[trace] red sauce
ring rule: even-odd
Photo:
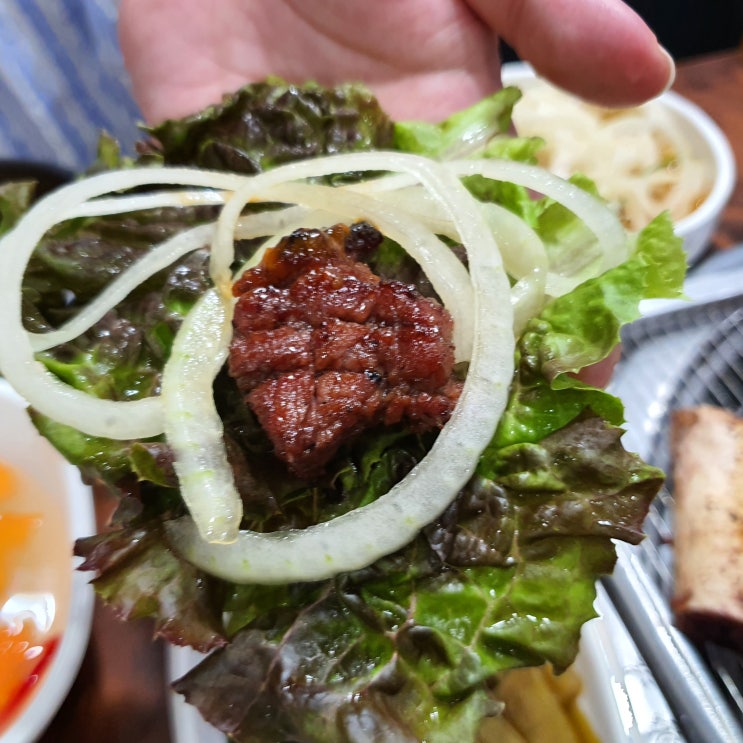
[[[43,512],[32,510],[41,505],[38,491],[9,467],[0,462],[0,733],[13,722],[33,694],[58,645],[59,598],[53,591],[62,565],[53,565],[36,570],[38,562],[56,561],[58,541],[46,532],[56,521]]]
[[[19,714],[31,696],[54,655],[60,638],[54,637],[45,640],[32,621],[25,621],[18,627],[0,626],[0,734]]]

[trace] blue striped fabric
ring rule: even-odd
[[[117,40],[116,23],[118,0],[0,0],[0,159],[24,159],[44,162],[79,171],[89,166],[95,157],[97,141],[101,131],[107,131],[119,140],[125,152],[132,153],[141,116],[133,99]]]

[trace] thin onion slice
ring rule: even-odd
[[[403,187],[396,190],[383,190],[379,188],[365,190],[356,188],[356,184],[347,187],[347,189],[372,195],[381,201],[394,205],[395,210],[400,210],[419,220],[436,234],[445,236],[453,240],[457,240],[458,236],[451,220],[445,216],[427,191],[423,190],[419,185]]]
[[[485,159],[447,162],[443,164],[460,176],[481,175],[492,180],[512,182],[547,196],[576,214],[594,234],[597,240],[595,257],[582,250],[583,262],[578,266],[547,265],[545,278],[541,275],[543,262],[540,258],[536,274],[526,273],[518,265],[520,254],[537,257],[534,250],[543,251],[545,246],[537,247],[538,236],[523,222],[520,229],[521,235],[516,251],[508,250],[508,243],[501,246],[507,271],[519,281],[514,288],[517,328],[522,327],[524,316],[539,309],[544,293],[549,297],[557,297],[569,292],[579,284],[626,260],[631,244],[620,220],[611,208],[581,188],[541,168],[510,160]],[[378,178],[345,187],[358,191],[375,194],[420,218],[432,229],[451,238],[449,222],[443,219],[427,197],[421,195],[413,179],[405,175],[392,175]],[[511,232],[515,224],[501,225],[507,211],[498,206],[502,219],[495,219],[488,215],[490,224],[495,230],[499,245],[505,232]],[[484,202],[483,207],[487,211],[492,205]],[[526,229],[533,233],[527,236]]]
[[[86,218],[116,215],[163,208],[182,208],[200,206],[222,206],[226,196],[225,191],[201,189],[197,191],[181,191],[163,190],[153,193],[117,196],[106,198],[97,198],[89,200],[72,209],[64,215],[64,219]]]
[[[175,453],[174,466],[179,482],[181,495],[202,538],[211,542],[228,543],[236,540],[242,515],[242,502],[234,484],[234,476],[223,444],[224,428],[213,403],[211,383],[226,360],[228,343],[232,335],[232,305],[224,303],[214,290],[205,292],[188,314],[177,334],[163,373],[161,395],[164,412],[166,441]]]
[[[179,233],[155,248],[121,274],[76,315],[58,329],[41,333],[28,333],[33,351],[41,351],[70,341],[80,336],[123,300],[135,289],[154,274],[170,265],[184,255],[209,243],[213,235],[214,225],[201,225]]]
[[[214,224],[205,224],[184,231],[153,247],[148,253],[118,276],[96,297],[70,320],[56,330],[39,333],[28,333],[33,350],[37,352],[68,342],[80,336],[142,283],[186,254],[209,244],[214,237]],[[309,210],[299,207],[293,207],[282,210],[257,213],[241,218],[236,229],[236,239],[252,239],[271,234],[282,233],[292,225],[297,225]],[[106,199],[110,209],[117,210],[117,204],[115,199]],[[120,197],[124,201],[129,201],[128,197]]]
[[[514,213],[494,203],[482,202],[480,206],[501,252],[507,273],[516,280],[511,292],[514,315],[514,330],[519,332],[530,317],[538,314],[546,299],[545,290],[547,285],[549,264],[544,244],[534,230]],[[418,219],[435,233],[457,240],[458,236],[452,222],[444,218],[438,205],[417,186],[407,186],[398,191],[370,190],[376,197]],[[455,302],[454,307],[463,305]]]
[[[375,170],[402,170],[418,176],[455,223],[468,253],[471,279],[475,288],[475,334],[472,357],[462,394],[448,423],[444,426],[430,451],[404,480],[374,502],[333,520],[305,529],[268,534],[241,531],[235,544],[221,545],[204,542],[191,518],[168,523],[168,534],[176,549],[190,561],[210,573],[235,582],[269,583],[317,580],[362,567],[410,542],[425,524],[438,517],[473,473],[480,455],[490,441],[506,403],[513,367],[514,342],[509,283],[496,246],[485,224],[478,204],[453,175],[418,157],[393,155],[377,157],[364,156],[338,156],[332,165],[324,158],[323,165],[340,171]],[[255,194],[252,188],[234,196],[236,203]]]
[[[482,203],[481,207],[484,216],[498,244],[507,271],[516,281],[511,290],[511,296],[514,313],[514,331],[519,334],[530,318],[538,314],[546,300],[545,290],[547,285],[548,269],[548,260],[544,245],[539,237],[525,222],[512,212],[494,203]]]
[[[4,321],[3,331],[0,335],[0,372],[25,400],[43,414],[90,435],[118,439],[150,438],[163,432],[162,409],[158,398],[117,401],[97,398],[63,383],[34,358],[34,350],[23,326],[21,289],[26,266],[33,251],[47,231],[62,220],[70,211],[89,199],[116,191],[147,185],[174,184],[231,190],[243,183],[245,178],[229,174],[185,168],[142,168],[107,172],[74,182],[50,193],[29,209],[12,231],[5,235],[0,242],[0,316]]]
[[[242,503],[223,444],[224,427],[213,403],[211,383],[226,359],[228,345],[232,335],[233,302],[224,302],[212,288],[204,294],[190,312],[176,337],[163,375],[161,397],[164,406],[166,440],[175,454],[174,467],[178,477],[181,495],[202,538],[209,542],[229,544],[237,538],[243,510]],[[297,218],[302,215],[301,226],[325,226],[328,222],[328,215],[295,207],[283,210],[282,225],[288,216]],[[284,234],[283,230],[263,244],[237,273],[235,278],[259,262],[268,247],[275,245]],[[253,228],[249,231],[245,224],[239,223],[237,237],[254,232],[258,226],[255,219],[247,218]],[[264,233],[265,223],[260,221],[259,235]]]
[[[618,265],[628,258],[630,247],[626,232],[619,219],[601,200],[566,180],[552,174],[539,167],[516,161],[496,159],[484,159],[480,160],[451,161],[444,165],[459,176],[478,175],[495,180],[514,183],[538,192],[565,206],[583,221],[597,238],[602,259],[599,273]]]
[[[177,468],[186,485],[188,505],[199,525],[188,519],[172,524],[171,535],[176,547],[201,567],[236,582],[277,582],[315,580],[366,565],[408,543],[424,525],[439,516],[472,474],[481,453],[489,443],[506,402],[513,366],[514,335],[510,285],[496,241],[484,218],[482,205],[467,192],[458,177],[475,174],[518,183],[548,195],[572,209],[598,237],[604,267],[616,264],[627,254],[626,236],[620,224],[597,199],[537,168],[500,160],[438,164],[414,155],[375,152],[333,156],[294,163],[250,178],[184,169],[144,169],[105,174],[71,185],[41,203],[53,209],[31,211],[36,224],[25,221],[11,235],[29,250],[18,260],[5,261],[17,283],[12,297],[14,333],[27,341],[20,354],[3,353],[6,348],[0,341],[0,368],[18,374],[18,360],[34,363],[31,347],[20,320],[20,286],[28,255],[45,231],[65,215],[106,207],[105,200],[80,206],[80,201],[146,183],[192,185],[231,193],[222,209],[212,236],[210,270],[216,291],[207,292],[182,326],[164,373],[163,398],[123,403],[98,400],[66,388],[84,407],[82,420],[78,409],[72,425],[94,435],[128,438],[147,437],[143,431],[166,431],[176,454]],[[231,268],[234,258],[234,243],[244,205],[283,185],[286,193],[309,188],[292,182],[333,173],[370,170],[402,173],[409,183],[421,183],[467,250],[474,297],[474,332],[470,368],[459,402],[429,453],[403,481],[376,502],[333,520],[304,530],[267,534],[241,531],[234,544],[208,544],[204,539],[231,541],[240,518],[239,501],[222,441],[222,430],[211,392],[214,377],[225,360],[231,331]],[[420,254],[424,267],[443,287],[442,265],[431,259],[438,249]],[[44,372],[36,382],[37,391],[65,387]],[[408,242],[411,220],[390,220],[386,227],[399,228],[403,243]],[[158,197],[126,197],[139,208],[157,203]],[[338,191],[338,210],[348,218],[349,199]],[[69,421],[58,410],[62,397],[46,413],[64,423]],[[217,486],[216,495],[197,485],[201,476]],[[391,179],[379,179],[369,192],[387,188]],[[94,412],[109,415],[103,425],[90,420]],[[335,212],[331,190],[324,211]],[[150,402],[150,419],[136,406]],[[422,226],[419,236],[432,231]]]

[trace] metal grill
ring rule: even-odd
[[[723,299],[700,302],[647,317],[629,326],[623,336],[624,356],[611,389],[625,401],[628,429],[624,444],[669,473],[671,465],[667,434],[670,410],[707,403],[743,413],[743,281],[736,286],[738,295],[725,288],[721,279]],[[671,479],[653,504],[645,525],[647,537],[638,548],[620,546],[618,567],[605,586],[666,697],[685,738],[694,743],[729,743],[743,741],[743,655],[710,643],[696,648],[674,627],[669,603],[673,588],[673,486]]]

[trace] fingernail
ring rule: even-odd
[[[660,94],[662,94],[670,90],[674,83],[676,78],[676,68],[674,60],[670,53],[662,46],[658,46],[663,55],[667,58],[669,71],[667,81]]]

